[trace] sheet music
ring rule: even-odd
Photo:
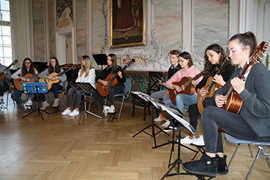
[[[138,96],[144,100],[147,101],[151,102],[155,107],[164,111],[165,111],[172,117],[180,123],[186,128],[193,134],[195,133],[195,129],[184,119],[182,118],[182,114],[180,112],[173,108],[165,106],[164,104],[157,102],[158,101],[147,94],[146,94],[142,92],[134,91],[130,92]]]

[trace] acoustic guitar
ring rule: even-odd
[[[117,72],[119,72],[121,70],[123,71],[133,63],[135,62],[135,59],[130,60],[123,68],[122,68],[118,71],[115,73],[111,73],[103,80],[108,82],[108,85],[104,86],[102,83],[98,82],[96,88],[100,95],[103,96],[107,96],[109,93],[109,87],[114,86],[116,86],[118,83],[117,76],[118,76]]]
[[[14,85],[18,91],[23,91],[23,83],[27,83],[34,82],[37,80],[37,75],[34,75],[30,73],[28,73],[23,76],[24,80],[20,79],[21,78],[15,79],[14,80]]]
[[[196,80],[202,76],[205,75],[206,71],[203,71],[199,73],[194,77],[193,78],[189,77],[184,77],[178,82],[174,82],[171,84],[181,87],[182,90],[179,92],[174,89],[170,89],[168,90],[169,92],[170,99],[173,104],[176,105],[176,96],[179,94],[184,94],[191,95],[195,93],[195,88],[192,84],[192,81],[195,80]]]
[[[200,113],[201,114],[204,108],[203,103],[203,101],[207,98],[212,97],[215,91],[223,86],[220,85],[220,84],[214,82],[214,80],[212,76],[209,76],[206,83],[202,88],[202,89],[206,89],[208,93],[204,96],[200,96],[202,95],[199,93],[197,95],[197,103],[198,109]],[[226,58],[222,64],[221,63],[221,68],[215,73],[217,74],[221,74],[226,68],[230,63],[230,61]]]
[[[227,89],[225,93],[225,96],[227,96],[227,103],[222,107],[226,110],[235,113],[239,113],[241,109],[243,102],[243,100],[239,97],[238,93],[234,90],[233,89],[232,85],[230,84]],[[259,46],[257,46],[255,51],[249,59],[249,63],[245,65],[240,73],[239,79],[243,79],[244,76],[253,65],[257,63],[260,63],[261,58],[265,52],[268,46],[267,42],[263,41]]]
[[[4,72],[9,69],[18,62],[18,60],[14,60],[13,62],[0,73],[0,80],[5,80],[6,78],[6,76]]]

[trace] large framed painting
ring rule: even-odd
[[[74,0],[56,0],[56,27],[58,28],[62,28],[71,27],[73,24],[73,6],[72,1]]]
[[[137,46],[146,45],[146,26],[145,7],[144,0],[110,0],[110,47],[113,48],[122,47]]]

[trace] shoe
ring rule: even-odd
[[[32,106],[32,100],[31,99],[27,100],[27,102],[25,104],[25,106]]]
[[[64,115],[69,115],[72,111],[71,112],[70,108],[65,109],[61,114]]]
[[[186,136],[186,137],[181,139],[180,142],[182,144],[189,144],[193,143],[193,138],[190,138],[190,136]]]
[[[59,105],[60,99],[58,98],[56,98],[53,103],[52,106],[53,107],[58,107]]]
[[[162,129],[162,130],[167,133],[169,133],[173,130],[171,128],[167,127],[165,128]]]
[[[110,108],[109,106],[104,105],[103,108],[103,112],[105,117],[106,117]]]
[[[217,157],[217,173],[220,174],[227,174],[228,172],[228,167],[226,163],[226,159],[227,157],[225,154],[223,158],[222,158],[218,156]]]
[[[208,156],[205,154],[204,153],[200,160],[191,161],[189,162],[183,163],[183,169],[190,173],[197,175],[201,175],[210,177],[214,177],[216,176],[217,168],[217,157],[212,158]]]
[[[162,120],[160,114],[158,117],[153,120],[156,122],[161,122]]]
[[[205,145],[204,140],[202,135],[201,135],[197,138],[193,138],[192,143],[190,143],[196,146],[204,146]]]
[[[77,110],[73,110],[70,114],[69,112],[69,116],[78,116],[80,112]]]
[[[49,105],[47,102],[48,101],[43,101],[45,102],[42,102],[40,109],[41,110],[43,111],[46,110]]]
[[[108,110],[108,113],[115,113],[115,109],[114,105],[111,105]]]
[[[160,126],[164,127],[162,128],[166,128],[170,125],[170,121],[168,120]]]

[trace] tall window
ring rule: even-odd
[[[10,13],[10,4],[9,0],[0,0],[0,63],[6,65],[6,66],[12,63],[12,55],[11,36],[11,32]]]

